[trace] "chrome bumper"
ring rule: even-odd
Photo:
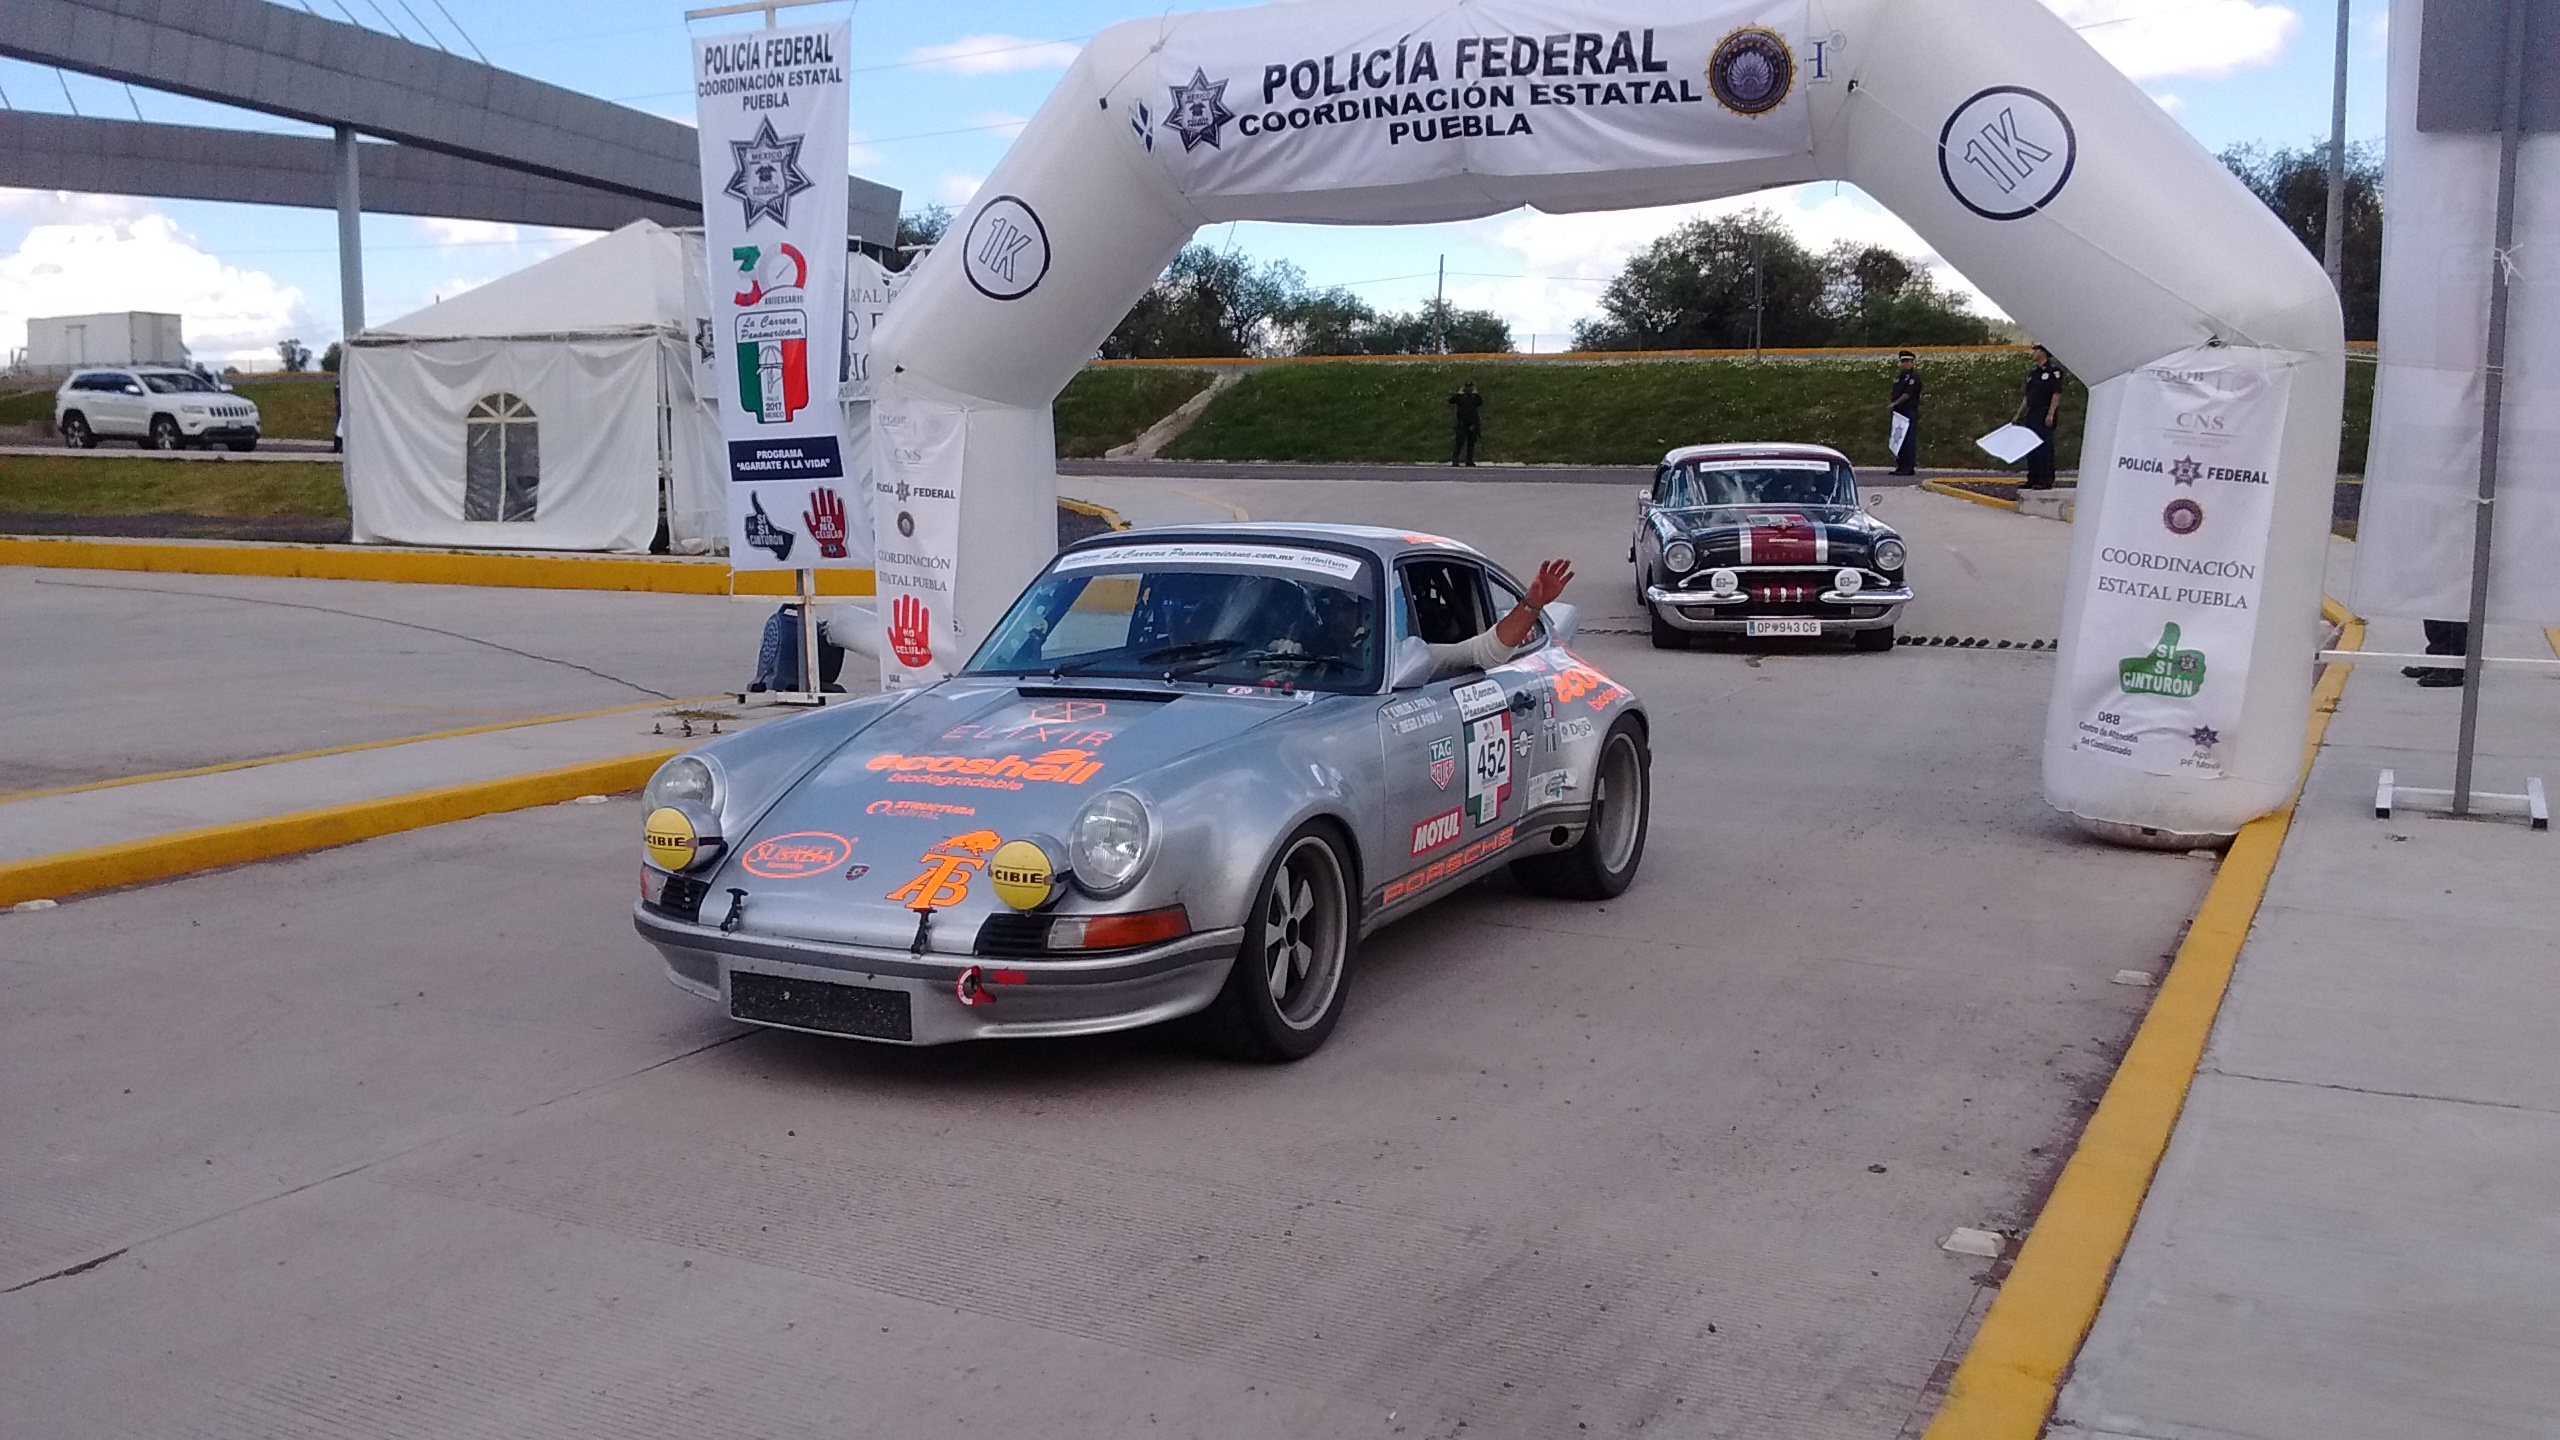
[[[1243,938],[1240,927],[1201,931],[1163,945],[1099,956],[961,956],[847,945],[722,931],[715,926],[687,923],[634,906],[635,929],[661,952],[670,982],[701,998],[714,1000],[746,1023],[916,1046],[982,1039],[1080,1035],[1138,1028],[1204,1009],[1219,993]],[[739,973],[904,993],[911,1032],[905,1040],[736,1015],[731,981]],[[980,998],[973,1005],[960,998],[964,975]]]
[[[1819,619],[1827,635],[1893,626],[1900,607],[1914,598],[1909,588],[1860,590],[1853,592],[1827,591],[1815,597],[1816,603],[1840,607],[1844,612],[1851,607],[1882,607],[1882,614],[1863,617],[1825,615],[1770,617],[1747,613],[1753,597],[1743,591],[1724,596],[1702,591],[1676,590],[1657,585],[1645,588],[1645,601],[1669,625],[1683,630],[1702,633],[1744,633],[1753,618]]]

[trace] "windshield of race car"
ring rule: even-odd
[[[1762,460],[1732,463],[1690,462],[1663,468],[1656,481],[1656,504],[1677,508],[1764,505],[1856,506],[1855,476],[1847,464],[1817,460],[1788,461]]]
[[[1377,688],[1379,647],[1373,566],[1349,555],[1275,545],[1190,542],[1112,546],[1065,554],[1023,595],[967,668],[969,673],[1134,678],[1360,693]]]

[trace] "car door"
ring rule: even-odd
[[[139,437],[147,431],[148,401],[139,379],[121,372],[111,372],[99,378],[98,396],[101,415],[92,419],[92,427],[97,433],[128,437]]]
[[[1536,671],[1516,663],[1439,678],[1383,698],[1378,709],[1391,842],[1375,868],[1387,906],[1418,900],[1459,876],[1478,872],[1511,845],[1507,829],[1518,814],[1515,751],[1535,706]],[[1395,633],[1435,644],[1459,643],[1487,629],[1497,616],[1484,568],[1462,557],[1433,554],[1410,558],[1398,567]],[[1512,708],[1521,694],[1531,694],[1522,714]]]
[[[1551,638],[1543,617],[1535,622],[1531,637],[1512,661],[1489,671],[1487,676],[1502,687],[1508,711],[1511,740],[1510,791],[1502,812],[1502,823],[1509,823],[1537,807],[1567,798],[1573,781],[1560,770],[1555,726],[1558,710],[1554,664],[1564,657],[1550,648]],[[1500,617],[1526,601],[1523,593],[1497,572],[1485,571],[1489,614]]]

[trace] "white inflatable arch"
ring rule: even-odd
[[[1901,217],[2093,387],[2043,768],[2048,801],[2113,839],[2172,845],[2228,834],[2290,795],[2308,706],[2339,425],[2344,344],[2335,296],[2307,251],[2168,115],[2035,0],[1310,0],[1117,24],[1092,40],[889,314],[873,348],[882,518],[900,486],[910,495],[879,534],[882,611],[930,625],[882,660],[893,685],[936,675],[965,657],[1054,548],[1053,399],[1196,228],[1237,219],[1375,224],[1468,219],[1520,206],[1576,211],[1669,205],[1825,178],[1853,182]],[[944,502],[958,557],[931,557],[913,535],[928,498]]]

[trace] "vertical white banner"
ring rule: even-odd
[[[885,639],[881,657],[883,688],[927,685],[953,672],[966,656],[956,653],[959,638],[954,589],[960,534],[960,498],[967,415],[959,406],[903,395],[876,398],[872,515],[876,548],[877,604]]]
[[[2127,376],[2112,440],[2086,450],[2086,461],[2105,464],[2107,488],[2075,648],[2077,671],[2063,680],[2078,718],[2072,749],[2156,775],[2218,779],[2239,735],[2271,533],[2273,487],[2296,355],[2245,347],[2201,347],[2166,357]]]
[[[706,241],[732,568],[799,569],[865,564],[868,559],[859,492],[848,481],[839,397],[847,251],[848,85],[845,77],[850,27],[839,24],[697,38],[694,50]]]

